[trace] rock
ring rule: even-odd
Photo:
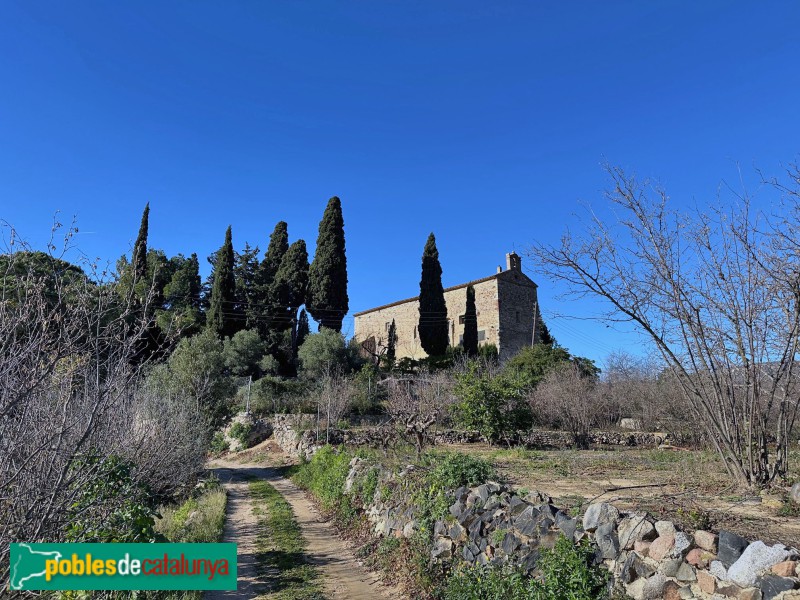
[[[688,563],[682,562],[675,576],[678,581],[685,583],[691,583],[697,581],[696,572]]]
[[[655,523],[655,528],[659,536],[670,534],[674,535],[676,533],[676,529],[674,525],[671,521],[661,520]]]
[[[789,499],[796,504],[800,504],[800,482],[796,482],[798,483],[793,484],[790,490],[789,495]]]
[[[742,554],[749,543],[746,539],[738,535],[728,531],[723,530],[719,532],[718,543],[718,550],[717,557],[720,562],[727,568],[737,561]]]
[[[649,558],[659,561],[669,555],[675,543],[675,536],[669,533],[668,535],[660,536],[653,541],[649,549]]]
[[[434,558],[447,559],[452,557],[453,543],[452,541],[446,538],[438,538],[430,555]]]
[[[673,581],[667,581],[663,589],[662,596],[663,600],[681,600],[680,592],[681,586]]]
[[[694,595],[690,586],[684,586],[679,591],[679,597],[683,600],[690,600],[696,597]]]
[[[619,576],[624,585],[632,582],[639,578],[646,578],[653,574],[655,569],[649,565],[635,552],[630,552],[627,557],[621,569]]]
[[[646,580],[643,590],[643,600],[661,600],[663,597],[663,593],[668,579],[663,575],[657,573]]]
[[[748,588],[741,591],[739,595],[739,600],[762,600],[762,594],[760,589],[756,588]]]
[[[777,596],[782,592],[792,590],[795,585],[795,581],[791,579],[785,578],[772,574],[767,574],[762,578],[760,583],[763,599],[764,600],[771,600]]]
[[[403,537],[408,538],[413,537],[417,523],[412,520],[405,524],[403,531]]]
[[[718,582],[717,587],[717,594],[730,598],[738,598],[741,591],[740,587],[734,584],[726,582]]]
[[[723,563],[718,560],[713,560],[710,565],[708,571],[718,579],[723,580],[728,580],[728,575],[727,570]]]
[[[750,587],[755,583],[758,575],[762,572],[785,560],[789,557],[789,552],[784,546],[778,545],[769,547],[761,541],[755,541],[746,548],[737,561],[728,568],[728,578],[742,587]]]
[[[779,576],[784,577],[794,577],[798,563],[792,560],[788,560],[776,564],[771,567],[771,572]]]
[[[696,546],[713,554],[715,554],[717,550],[717,536],[710,532],[702,530],[697,530],[694,535],[694,541]]]
[[[521,540],[517,536],[510,532],[508,532],[503,539],[500,547],[506,554],[510,554],[514,552],[521,544]]]
[[[555,524],[568,539],[574,539],[575,533],[577,529],[577,519],[571,518],[563,512],[558,511],[555,516]]]
[[[682,563],[682,559],[671,559],[661,562],[658,568],[658,572],[668,577],[675,577]]]
[[[626,594],[635,600],[643,600],[644,596],[644,587],[646,583],[646,580],[640,578],[625,586]]]
[[[635,431],[639,431],[643,428],[641,422],[639,419],[631,418],[621,418],[619,424],[619,428],[626,429]]]
[[[652,542],[648,541],[638,541],[634,543],[634,550],[642,556],[646,558],[649,554],[649,550]]]
[[[682,532],[675,532],[675,542],[670,554],[672,556],[678,558],[683,558],[692,547],[692,541],[686,533]]]
[[[603,559],[613,559],[617,557],[620,549],[619,542],[614,527],[614,522],[601,524],[595,531],[595,541],[602,553]]]
[[[615,522],[619,517],[619,511],[611,504],[601,502],[592,504],[587,508],[582,521],[584,530],[588,532],[593,532],[602,524]]]
[[[713,575],[706,571],[697,571],[697,582],[702,592],[710,595],[714,593],[716,589],[716,584],[717,580]]]
[[[620,547],[628,550],[634,547],[635,542],[645,540],[652,540],[655,536],[655,528],[646,518],[645,514],[637,514],[625,518],[621,520],[618,526],[618,536]]]
[[[695,567],[700,568],[705,568],[717,557],[709,552],[700,548],[694,548],[686,555],[686,562]]]

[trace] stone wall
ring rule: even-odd
[[[380,447],[384,440],[383,431],[377,426],[343,430],[333,428],[326,432],[324,427],[320,427],[320,441],[316,435],[316,418],[312,415],[275,415],[273,423],[274,439],[283,450],[293,456],[310,458],[317,449],[325,445],[327,439],[332,444],[339,444],[343,443],[354,446]],[[670,434],[643,432],[619,431],[621,432],[591,432],[582,441],[585,445],[597,446],[656,447],[666,443],[681,445],[686,441]],[[561,431],[532,430],[525,432],[520,432],[507,438],[502,444],[531,449],[565,449],[575,447],[577,443],[570,433]],[[436,444],[467,444],[485,441],[479,433],[475,431],[445,429],[431,432],[431,441]],[[373,420],[368,418],[365,422],[369,423]],[[382,419],[374,418],[378,422]]]
[[[672,600],[696,598],[708,600],[763,600],[800,598],[798,567],[799,551],[780,545],[768,546],[760,541],[749,541],[728,531],[679,531],[671,521],[656,520],[645,513],[625,512],[608,503],[592,503],[580,518],[558,509],[548,497],[536,492],[520,495],[511,488],[496,482],[488,482],[474,487],[463,487],[452,491],[448,517],[434,523],[431,560],[462,560],[475,565],[515,565],[534,575],[541,549],[551,549],[559,537],[564,536],[576,543],[587,538],[594,547],[595,562],[610,572],[610,588],[637,600]],[[380,486],[364,508],[374,534],[379,536],[412,537],[419,528],[411,493],[404,493],[403,480],[413,477],[414,468],[410,466],[396,474],[361,459],[353,458],[343,493],[350,493],[355,481],[369,470],[379,469]],[[381,486],[388,486],[394,491],[389,494],[381,493]]]

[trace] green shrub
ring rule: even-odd
[[[466,372],[458,376],[455,391],[460,401],[452,406],[452,416],[463,427],[479,431],[490,442],[498,440],[504,435],[530,427],[533,421],[531,409],[525,398],[525,387],[522,381],[504,376],[495,376],[481,371],[476,363],[472,363]]]
[[[221,432],[216,432],[213,437],[210,446],[210,450],[212,454],[216,456],[220,455],[229,450],[229,443],[225,437]]]
[[[325,510],[332,510],[337,508],[337,504],[342,502],[344,485],[349,469],[349,463],[354,456],[344,450],[340,451],[331,446],[325,446],[315,453],[310,461],[300,466],[293,478],[297,484],[310,491],[318,499]]]
[[[252,429],[252,425],[248,423],[246,424],[236,421],[231,427],[229,431],[229,436],[239,442],[242,449],[248,448],[249,439]]]
[[[73,467],[76,471],[91,468],[97,469],[99,475],[88,482],[81,483],[75,500],[69,509],[69,525],[66,531],[66,542],[132,542],[143,543],[155,541],[157,535],[154,528],[156,511],[148,490],[132,477],[132,464],[116,455],[103,458],[96,455],[76,462]]]
[[[178,506],[171,506],[161,507],[160,512],[161,516],[156,520],[155,530],[171,542],[202,543],[211,543],[221,541],[225,518],[226,494],[223,488],[218,485],[208,486],[198,498],[190,498]]]
[[[416,505],[420,528],[425,534],[430,535],[436,521],[444,517],[453,501],[452,492],[459,487],[467,485],[472,486],[493,478],[495,474],[494,469],[490,463],[481,458],[454,452],[429,452],[424,457],[424,462],[431,467],[413,498]]]
[[[446,583],[443,598],[447,600],[598,600],[608,597],[606,586],[608,574],[599,567],[592,566],[593,548],[587,543],[575,545],[568,539],[562,536],[557,542],[553,550],[543,550],[538,566],[540,575],[536,578],[527,577],[521,570],[510,567],[499,568],[470,566],[463,563],[453,570]]]

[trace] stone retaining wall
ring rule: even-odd
[[[586,538],[595,546],[595,561],[611,572],[610,586],[637,600],[672,600],[696,598],[707,600],[737,599],[742,600],[800,599],[798,568],[799,551],[779,545],[770,547],[759,541],[750,542],[730,532],[681,531],[670,521],[656,520],[645,513],[625,512],[608,503],[592,503],[579,519],[555,507],[550,498],[539,493],[519,494],[509,487],[493,481],[469,488],[463,487],[453,491],[448,516],[435,523],[431,558],[435,561],[454,559],[477,565],[515,565],[534,573],[541,549],[551,548],[562,534],[576,543]],[[379,487],[371,502],[364,508],[375,534],[380,536],[411,537],[419,528],[410,494],[394,493],[384,499]],[[353,458],[343,493],[349,493],[355,480],[371,469],[379,468],[381,483],[401,491],[403,479],[415,468],[409,467],[396,475],[359,458]]]
[[[316,434],[316,417],[312,415],[295,415],[279,414],[274,416],[273,422],[275,439],[282,449],[293,456],[310,458],[316,450],[328,442],[335,445],[343,443],[354,446],[380,447],[384,437],[382,430],[377,426],[343,430],[332,428],[328,431],[321,427],[319,441]],[[686,441],[681,438],[676,438],[670,434],[626,431],[614,432],[592,432],[580,440],[581,444],[577,444],[573,435],[568,432],[556,431],[532,430],[525,432],[518,432],[503,440],[500,444],[522,447],[530,449],[567,449],[577,445],[596,446],[656,447],[666,443],[680,445]],[[430,436],[435,444],[465,444],[485,441],[478,432],[447,429],[432,432]],[[371,418],[364,422],[372,422]]]

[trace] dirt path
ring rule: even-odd
[[[217,460],[210,464],[228,492],[228,505],[223,541],[238,543],[238,575],[239,587],[237,591],[206,593],[206,600],[251,599],[270,591],[258,578],[258,568],[256,556],[256,519],[248,492],[247,479],[251,477],[267,480],[286,500],[291,506],[308,546],[306,553],[309,562],[319,568],[322,574],[325,596],[332,600],[373,600],[377,598],[400,598],[395,591],[383,586],[378,576],[368,571],[356,561],[348,544],[341,539],[333,526],[322,519],[300,489],[279,474],[277,469],[254,464],[244,464],[223,460]]]

